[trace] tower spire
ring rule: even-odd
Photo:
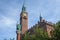
[[[42,21],[42,17],[40,12],[40,23]]]
[[[26,10],[25,4],[25,0],[24,0],[22,8],[22,12],[25,12]]]

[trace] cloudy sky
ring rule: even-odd
[[[2,40],[6,38],[8,39],[11,38],[15,38],[15,40],[16,40],[16,23],[19,22],[20,15],[22,7],[24,0],[0,0],[0,40]],[[25,3],[26,9],[28,13],[28,24],[29,28],[35,24],[39,21],[40,14],[41,12],[41,14],[44,20],[45,19],[47,21],[54,23],[55,23],[60,20],[60,0],[25,0]]]

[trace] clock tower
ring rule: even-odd
[[[26,8],[23,4],[22,9],[22,11],[20,15],[20,19],[21,31],[22,36],[28,29],[28,13],[26,12]]]

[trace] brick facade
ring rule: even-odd
[[[21,29],[22,34],[24,34],[28,29],[28,16],[26,12],[22,12],[20,18],[20,23],[22,28]]]
[[[18,32],[17,35],[17,40],[20,40],[20,32]]]

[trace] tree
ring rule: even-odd
[[[8,40],[6,38],[3,40]]]
[[[14,40],[14,38],[10,38],[10,40]]]
[[[60,21],[55,24],[55,27],[54,30],[55,28],[54,33],[54,40],[60,40]]]
[[[33,32],[35,33],[31,34],[29,32],[24,34],[23,40],[49,40],[49,38],[46,32],[44,31],[43,30],[43,29],[38,27],[37,25],[36,28],[33,29]]]

